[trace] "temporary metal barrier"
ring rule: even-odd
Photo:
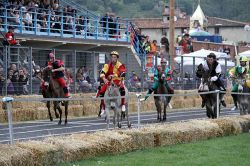
[[[24,101],[33,102],[52,101],[77,101],[82,100],[85,98],[86,100],[86,97],[72,98],[24,98],[17,98],[5,97],[1,100],[5,103],[6,103],[8,114],[9,133],[10,137],[9,136],[11,145],[12,144],[14,143],[14,139],[13,135],[14,135],[13,129],[12,114],[12,103],[13,101],[18,102],[26,102]],[[177,94],[152,95],[153,96],[161,96],[159,97],[166,96],[191,96],[196,95],[209,94],[216,93],[217,95],[217,118],[219,118],[220,117],[219,112],[219,93],[225,93],[218,90],[215,91],[195,93]],[[141,126],[141,97],[143,97],[142,94],[138,93],[136,94],[137,102],[137,116],[138,122],[137,127],[140,128]],[[105,97],[106,100],[107,99],[119,99],[124,98],[121,96],[119,97]],[[98,100],[105,99],[103,98],[101,98],[89,97],[91,99]],[[129,95],[126,97],[130,98],[131,94],[127,94]],[[241,93],[233,93],[236,94],[243,94]],[[250,93],[246,94],[243,95],[250,95]],[[129,112],[129,107],[128,110]]]

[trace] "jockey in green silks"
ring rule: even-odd
[[[241,58],[240,56],[239,62],[240,60],[240,65],[236,66],[229,70],[229,77],[237,79],[238,78],[246,78],[247,74],[248,76],[250,71],[248,65],[247,67],[248,58],[246,56],[242,56]],[[230,110],[234,110],[238,108],[237,103],[237,96],[236,94],[232,94],[233,99],[234,103],[235,106]],[[232,92],[238,92],[238,88],[240,86],[236,83],[233,83]]]
[[[168,85],[167,81],[169,81],[173,78],[171,78],[172,72],[172,70],[168,68],[167,68],[166,64],[167,66],[167,60],[163,58],[161,61],[161,66],[157,68],[157,69],[154,74],[154,82],[151,88],[149,88],[147,93],[144,99],[144,100],[148,100],[147,99],[151,93],[152,95],[152,93],[157,90],[159,82],[159,71],[160,73],[163,69],[166,76],[166,80],[165,85],[170,94],[174,94],[174,92],[173,88]]]

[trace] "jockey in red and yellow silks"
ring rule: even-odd
[[[49,53],[49,58],[50,60],[48,61],[48,65],[47,67],[52,69],[52,75],[53,79],[55,79],[63,89],[64,95],[64,97],[68,98],[69,97],[69,93],[64,77],[64,70],[65,70],[63,61],[59,59],[55,59],[55,55],[53,53]],[[45,83],[46,82],[42,83],[42,89],[44,90]]]
[[[112,51],[110,54],[111,58],[112,58],[110,63],[109,64],[105,64],[102,70],[101,69],[100,78],[103,80],[104,84],[101,88],[97,93],[96,97],[100,97],[98,96],[104,97],[105,92],[108,86],[110,85],[111,81],[119,87],[120,87],[120,90],[121,96],[125,96],[125,88],[123,82],[124,76],[125,78],[126,70],[125,65],[118,61],[119,55],[120,54],[116,51]],[[121,101],[122,111],[125,111],[125,98],[122,98]],[[102,114],[104,113],[105,107],[103,99],[102,102]]]

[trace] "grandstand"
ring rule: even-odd
[[[71,1],[62,0],[47,4],[43,1],[31,0],[33,1],[24,1],[24,5],[22,1],[12,0],[2,0],[0,3],[0,31],[4,34],[8,31],[8,27],[11,26],[14,28],[15,36],[20,42],[21,46],[12,46],[8,47],[0,46],[0,64],[5,70],[4,74],[7,78],[7,69],[12,64],[16,64],[17,68],[24,67],[28,70],[31,83],[33,78],[31,73],[33,73],[36,66],[44,67],[47,60],[47,56],[50,51],[54,51],[57,57],[61,59],[65,62],[66,67],[70,69],[75,80],[75,74],[78,67],[87,66],[91,71],[91,79],[94,84],[98,79],[98,71],[104,63],[99,61],[104,54],[106,63],[108,59],[108,53],[113,50],[120,52],[121,56],[121,61],[127,65],[128,69],[128,73],[135,71],[140,74],[143,70],[140,68],[142,53],[140,50],[140,45],[136,39],[136,34],[130,42],[131,30],[133,34],[133,29],[129,20],[107,15],[100,17],[96,14],[78,5]],[[2,34],[0,38],[5,39]],[[75,82],[73,86],[76,90]],[[5,89],[9,88],[6,85]],[[31,87],[30,92],[32,92]]]

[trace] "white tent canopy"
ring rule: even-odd
[[[182,56],[187,56],[192,57],[203,58],[207,57],[207,55],[211,54],[209,53],[214,53],[216,56],[216,58],[228,58],[230,57],[226,54],[227,53],[214,51],[203,49],[187,54],[183,54]]]
[[[190,60],[190,63],[193,63],[193,59],[195,58],[195,61],[203,61],[204,59],[205,58],[200,58],[191,57],[187,57],[183,56],[183,61],[184,62],[189,62]],[[175,58],[175,60],[177,63],[181,63],[181,59],[182,57],[180,56],[179,56]]]
[[[209,50],[202,49],[188,54],[184,54],[182,55],[183,59],[184,62],[189,61],[193,61],[193,58],[195,58],[195,61],[200,61],[204,60],[207,56],[208,55],[211,53],[214,53],[215,54],[217,58],[229,58],[229,57],[226,53],[213,51]],[[175,60],[177,63],[181,63],[181,56],[179,56],[175,58]]]
[[[250,58],[250,50],[246,51],[243,52],[238,54],[238,56],[248,56],[246,57]]]
[[[235,63],[231,61],[227,61],[226,64],[227,62],[227,67],[234,67],[235,65]],[[223,66],[225,66],[225,60],[218,60],[218,64],[219,63]]]

